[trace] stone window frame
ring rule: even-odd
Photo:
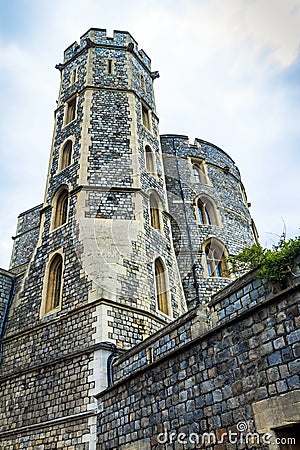
[[[151,133],[152,133],[151,120],[151,111],[149,107],[143,102],[141,102],[141,122],[144,127]]]
[[[73,95],[65,102],[64,111],[64,127],[76,120],[77,116],[77,94]]]
[[[76,67],[72,69],[70,73],[70,78],[69,85],[71,86],[76,83],[76,82],[78,78],[78,71],[77,67]]]
[[[158,232],[163,234],[163,224],[162,211],[163,211],[161,199],[159,195],[155,190],[151,190],[149,193],[149,208],[150,226]]]
[[[42,300],[40,310],[40,318],[53,314],[60,311],[62,307],[62,298],[64,278],[65,260],[63,249],[61,248],[49,254],[46,264],[43,287],[42,294]],[[56,291],[58,286],[59,292]],[[60,267],[57,265],[60,264]]]
[[[157,176],[157,172],[156,155],[155,153],[149,144],[146,144],[144,148],[145,162],[145,167],[147,172],[155,176]]]
[[[204,269],[204,277],[214,279],[232,279],[228,271],[228,265],[226,259],[228,256],[228,251],[224,243],[215,237],[211,235],[202,245],[202,265]],[[210,253],[207,251],[207,247],[212,245],[213,243],[213,247]]]
[[[57,189],[53,196],[52,201],[52,206],[51,223],[50,228],[51,232],[56,230],[64,226],[68,223],[69,209],[69,190],[68,186],[64,184]]]
[[[200,194],[195,197],[193,204],[195,210],[195,214],[198,225],[203,226],[213,226],[222,227],[221,217],[215,202],[211,197],[206,194]]]
[[[195,184],[210,185],[209,180],[207,168],[207,164],[205,160],[205,159],[191,157],[190,159],[191,171],[191,180],[193,184]],[[196,169],[198,172],[198,180],[195,179],[195,173]]]
[[[59,154],[58,171],[59,172],[60,172],[71,165],[72,163],[73,156],[74,138],[72,138],[68,137],[63,143],[60,148]],[[70,148],[68,159],[67,157],[65,153],[69,144],[71,144],[71,150]],[[69,162],[70,163],[66,164],[66,160],[67,158]]]
[[[157,312],[161,313],[168,317],[172,317],[171,299],[170,294],[169,277],[167,268],[164,260],[161,256],[157,256],[153,262],[153,266],[155,293],[156,304]]]

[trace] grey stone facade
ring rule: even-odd
[[[175,322],[120,357],[114,366],[115,385],[99,395],[98,434],[99,449],[186,449],[205,448],[217,450],[226,449],[254,449],[285,448],[276,445],[276,433],[284,426],[299,422],[300,381],[299,377],[300,337],[299,329],[300,311],[299,277],[292,279],[287,289],[274,291],[275,287],[255,278],[255,272],[240,279],[235,283],[214,296],[210,304],[207,324],[200,306],[194,308]],[[234,316],[227,305],[233,304],[233,298],[241,299],[247,295],[247,299]],[[253,302],[258,289],[261,293],[260,301]],[[290,439],[294,436],[290,430]]]
[[[63,64],[57,64],[61,77],[44,203],[19,215],[10,270],[0,273],[1,360],[0,365],[0,448],[7,450],[44,450],[53,449],[82,450],[177,448],[192,448],[173,443],[160,445],[156,437],[163,431],[217,431],[233,427],[240,418],[260,420],[261,411],[255,402],[271,400],[299,389],[296,359],[299,355],[298,278],[283,292],[274,293],[274,288],[249,276],[229,285],[233,281],[225,272],[213,275],[208,272],[204,249],[206,243],[214,238],[231,255],[255,241],[255,234],[239,172],[231,158],[218,147],[197,138],[192,146],[186,136],[166,135],[159,138],[153,86],[157,73],[151,71],[150,59],[128,32],[116,31],[111,39],[103,29],[91,29],[65,51]],[[202,224],[197,211],[197,198],[204,195],[213,206],[214,222]],[[156,258],[163,262],[164,277],[163,298],[168,307],[167,313],[159,304]],[[193,164],[203,164],[205,177],[196,181],[193,177]],[[153,217],[153,197],[157,203],[155,221]],[[53,270],[53,261],[59,261],[59,271]],[[52,305],[53,289],[57,295]]]
[[[203,244],[209,239],[215,238],[225,246],[229,255],[237,254],[244,248],[255,242],[255,235],[244,188],[239,171],[235,163],[223,150],[216,146],[197,138],[192,146],[187,136],[163,135],[161,141],[165,170],[170,213],[173,218],[173,233],[178,263],[187,301],[190,306],[208,301],[213,293],[222,288],[232,281],[231,276],[227,278],[209,277],[204,272],[205,259],[204,255]],[[197,217],[197,209],[196,202],[200,195],[204,195],[213,201],[218,219],[218,224],[202,224]],[[200,162],[205,165],[205,180],[194,181],[193,172],[193,163]]]
[[[2,339],[4,335],[6,325],[6,321],[9,307],[12,299],[15,281],[14,276],[10,272],[0,269],[0,338]],[[2,358],[2,344],[0,341],[0,357]],[[0,362],[1,364],[1,359]]]
[[[39,233],[40,219],[40,211],[43,205],[39,205],[31,209],[20,214],[18,220],[16,234],[14,238],[14,242],[11,260],[10,263],[10,270],[14,272],[15,274],[23,272],[30,260],[37,243]]]

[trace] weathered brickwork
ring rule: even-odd
[[[19,216],[10,271],[0,272],[0,392],[0,449],[137,450],[202,448],[190,442],[184,444],[177,439],[180,434],[213,432],[217,439],[223,432],[236,431],[239,422],[250,421],[260,434],[295,421],[295,414],[300,416],[299,355],[299,264],[292,270],[296,276],[285,287],[271,286],[250,273],[234,282],[225,271],[210,273],[204,245],[210,240],[218,242],[226,254],[235,254],[253,242],[256,237],[239,171],[232,159],[219,147],[197,138],[192,146],[186,136],[166,135],[160,138],[152,83],[159,73],[152,72],[150,59],[128,32],[116,31],[110,38],[103,29],[91,29],[65,51],[63,64],[57,64],[61,77],[44,203]],[[201,223],[197,201],[200,195],[209,200],[211,220]],[[206,446],[207,450],[250,448],[228,444]],[[202,166],[197,178],[193,164]],[[277,410],[266,419],[264,411]],[[266,450],[267,446],[259,444],[258,448]]]
[[[2,382],[2,391],[6,399],[6,409],[1,411],[1,428],[0,439],[2,432],[36,424],[38,420],[44,422],[86,412],[89,401],[89,391],[91,387],[88,381],[89,372],[88,368],[90,359],[86,354],[68,361],[64,360],[56,364],[50,364],[46,367],[42,367],[30,373],[25,373],[17,378],[13,376],[5,377]],[[22,396],[20,388],[22,385]]]
[[[277,292],[282,290],[283,286],[266,283],[264,280],[254,277],[255,271],[252,271],[237,280],[231,285],[214,295],[213,299],[211,300],[210,305],[214,313],[212,316],[213,323],[216,325],[220,325],[225,322],[238,316],[259,304],[264,302],[272,296],[276,296]],[[298,257],[292,270],[294,276],[286,281],[285,287],[288,291],[292,285],[293,286],[300,282],[300,260]],[[241,290],[238,286],[242,286]]]
[[[150,315],[147,317],[138,310],[121,309],[121,308],[114,307],[108,310],[108,326],[110,330],[108,333],[108,338],[117,344],[118,349],[127,349],[142,341],[153,333],[154,330],[157,331],[164,325],[166,321],[164,316],[162,314],[160,321]]]
[[[35,326],[26,329],[20,334],[20,330],[14,329],[14,333],[10,335],[7,334],[3,342],[3,363],[0,368],[0,376],[6,376],[16,371],[28,369],[32,366],[38,365],[44,363],[46,354],[48,360],[58,358],[75,352],[82,351],[90,347],[94,343],[92,336],[95,319],[93,315],[95,308],[84,308],[74,311],[70,314],[62,314],[58,322],[57,317],[49,316],[42,321],[37,321]]]
[[[239,172],[233,160],[222,150],[214,145],[196,138],[194,146],[190,144],[187,136],[165,135],[160,137],[163,154],[170,212],[173,218],[172,225],[178,263],[187,300],[190,305],[209,300],[212,294],[232,281],[228,278],[209,277],[204,269],[205,259],[203,244],[213,237],[223,244],[229,254],[236,254],[244,248],[254,243],[255,237],[251,225],[252,223],[245,196]],[[200,223],[197,211],[197,197],[205,195],[214,202],[217,225]],[[205,166],[205,180],[195,180],[193,173],[193,163],[202,162]],[[197,282],[199,289],[194,289]]]
[[[18,275],[15,294],[6,322],[6,332],[1,343],[2,359],[0,379],[2,393],[0,412],[1,417],[0,442],[5,448],[47,448],[52,438],[56,440],[58,448],[84,448],[95,449],[96,423],[94,395],[107,386],[107,360],[116,344],[120,351],[130,348],[163,327],[187,309],[173,249],[161,155],[149,59],[128,33],[116,33],[114,39],[110,39],[100,30],[90,30],[82,39],[79,47],[75,44],[66,51],[64,65],[57,65],[61,73],[61,85],[55,117],[54,132],[44,204],[20,215],[12,265]],[[168,273],[168,283],[171,311],[169,316],[158,310],[154,274],[154,259],[162,254]],[[45,307],[49,295],[51,261],[54,255],[62,255],[61,301],[58,308],[48,311]],[[161,233],[150,225],[149,195],[155,189],[161,200]],[[145,163],[145,145],[150,145],[155,154],[157,175],[148,173]],[[62,188],[68,193],[66,215],[58,206],[58,194]],[[71,154],[67,163],[62,159],[66,142],[71,143]],[[79,428],[77,436],[71,433],[67,440],[66,430],[71,422]],[[148,113],[149,123],[142,124],[142,102]],[[56,226],[57,214],[65,214],[63,222]],[[5,285],[1,291],[6,300]],[[54,435],[54,421],[58,426]],[[44,432],[37,431],[37,423]]]
[[[206,311],[199,307],[190,311],[181,317],[179,322],[174,322],[148,338],[141,347],[140,345],[137,351],[136,346],[120,358],[114,368],[113,377],[113,381],[116,383],[139,369],[147,367],[151,363],[156,361],[186,345],[202,333],[208,329],[208,321]]]
[[[48,450],[52,449],[75,450],[90,450],[89,437],[89,433],[90,431],[86,424],[86,420],[78,421],[74,421],[70,420],[68,423],[58,428],[57,424],[50,426],[46,431],[40,431],[40,428],[30,430],[31,442],[28,442],[28,435],[24,435],[21,433],[8,433],[3,447],[0,447],[6,450]],[[0,446],[2,445],[0,440]]]
[[[0,380],[1,384],[1,391],[5,402],[0,412],[1,423],[0,438],[0,448],[10,450],[17,449],[46,449],[55,448],[72,449],[77,448],[90,449],[88,442],[91,431],[87,419],[93,415],[89,410],[89,392],[94,383],[89,383],[89,365],[91,358],[88,354],[69,360],[63,360],[55,364],[50,363],[46,366],[15,376],[13,375]]]
[[[2,269],[0,269],[0,333],[1,339],[2,339],[4,331],[4,327],[5,315],[9,306],[10,298],[12,295],[12,291],[14,282],[14,278],[12,274]]]
[[[169,331],[161,331],[121,357],[115,366],[116,385],[98,396],[99,405],[98,428],[99,449],[135,449],[139,448],[156,449],[186,449],[203,448],[199,444],[204,433],[211,433],[211,442],[204,448],[213,449],[223,449],[250,448],[244,439],[239,445],[228,442],[229,431],[241,434],[240,424],[250,427],[248,431],[257,431],[259,421],[255,414],[262,402],[271,402],[275,398],[279,409],[285,408],[285,423],[289,422],[289,417],[299,416],[299,406],[297,402],[300,386],[299,373],[300,339],[299,328],[300,312],[299,301],[300,297],[299,284],[294,280],[293,285],[275,295],[270,292],[263,302],[252,307],[233,320],[229,311],[225,323],[208,331],[202,330],[191,342],[188,334],[195,322],[195,313],[199,306],[178,320],[172,331],[174,339],[170,339]],[[244,283],[240,282],[235,294],[255,291],[254,278],[245,277]],[[269,449],[268,445],[254,441],[253,448]],[[227,441],[221,445],[218,441],[223,433],[227,433]],[[288,408],[284,407],[286,395],[293,400]],[[174,347],[171,342],[177,337],[178,346]],[[160,357],[155,355],[155,349],[160,349]],[[276,417],[275,411],[269,411],[270,416]],[[154,359],[149,360],[150,348]]]
[[[23,272],[26,268],[30,260],[38,240],[40,220],[40,210],[43,205],[39,205],[19,215],[18,219],[16,235],[13,239],[14,239],[14,243],[10,265],[10,270],[17,274]]]

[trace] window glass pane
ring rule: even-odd
[[[216,262],[215,266],[216,274],[217,277],[222,277],[222,265],[221,261],[217,262]]]
[[[206,223],[210,225],[212,224],[210,216],[208,211],[206,207],[203,209],[205,209]]]
[[[203,209],[202,205],[198,203],[198,210],[200,223],[203,224],[205,223],[204,218]]]
[[[195,165],[193,167],[193,171],[194,181],[198,183],[202,182],[201,181],[199,168]]]

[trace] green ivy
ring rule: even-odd
[[[278,282],[283,286],[288,275],[293,274],[292,270],[295,260],[300,254],[300,236],[286,240],[285,235],[282,235],[277,243],[270,249],[263,248],[260,244],[255,244],[245,249],[237,255],[229,257],[228,260],[230,264],[232,273],[244,273],[249,270],[257,268],[257,278],[264,278],[268,281],[275,283]]]

